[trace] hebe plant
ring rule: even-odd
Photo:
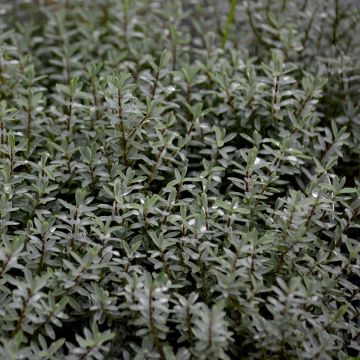
[[[15,1],[1,3],[0,66],[0,359],[159,359],[163,360],[218,359],[351,359],[359,356],[360,148],[360,67],[359,8],[344,0],[254,0],[250,1],[112,0],[55,0]]]

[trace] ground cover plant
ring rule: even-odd
[[[360,66],[359,7],[346,0],[275,0],[233,1],[127,0],[1,1],[0,49],[0,359],[179,359],[355,359],[359,355],[360,149]]]

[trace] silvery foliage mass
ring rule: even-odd
[[[359,354],[360,99],[359,9],[339,0],[170,1],[160,0],[102,0],[1,2],[0,67],[0,359],[181,359],[353,359]]]

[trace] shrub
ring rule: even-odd
[[[345,1],[269,0],[244,1],[108,0],[39,1],[13,1],[1,5],[0,80],[0,316],[0,358],[5,359],[306,359],[349,359],[359,355],[359,311],[360,119],[359,24],[360,10]]]

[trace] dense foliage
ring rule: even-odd
[[[1,2],[0,65],[0,359],[181,359],[351,359],[359,355],[360,197],[360,64],[359,9],[341,0],[253,0],[249,1],[185,0],[125,0],[13,1]]]

